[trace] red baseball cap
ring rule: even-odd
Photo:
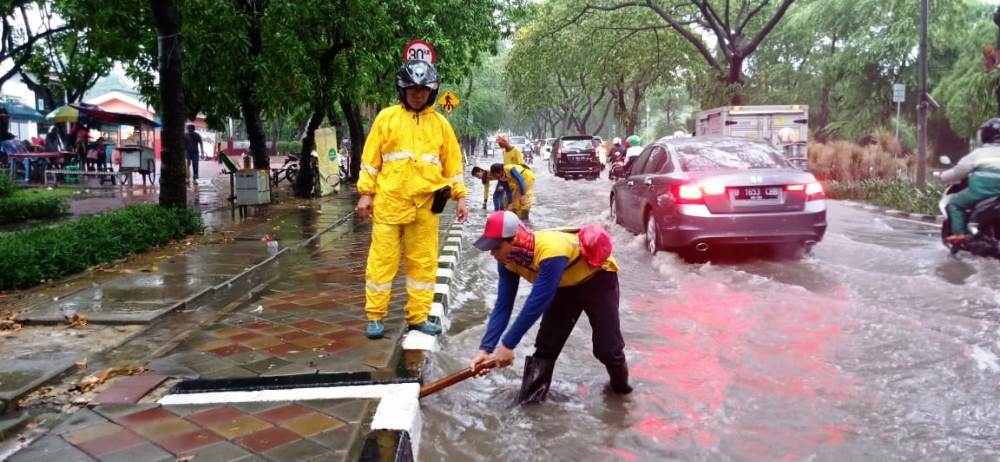
[[[474,243],[475,247],[483,251],[490,251],[497,247],[503,239],[512,238],[516,235],[517,231],[521,225],[521,221],[515,213],[508,211],[495,211],[487,218],[482,236]]]

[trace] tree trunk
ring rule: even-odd
[[[342,111],[347,122],[350,134],[351,148],[350,178],[351,182],[356,182],[358,178],[365,138],[365,133],[361,115],[360,108],[352,101],[347,97],[341,97],[340,102]]]
[[[260,110],[253,101],[249,87],[245,87],[245,91],[241,91],[241,104],[247,132],[250,143],[250,152],[253,159],[253,167],[256,169],[269,169],[269,158],[266,146],[266,135],[260,115]]]
[[[255,169],[269,169],[269,158],[266,147],[266,134],[260,116],[260,109],[254,100],[253,89],[259,77],[252,64],[257,61],[263,49],[262,40],[262,26],[260,17],[263,13],[248,2],[243,2],[244,12],[249,16],[248,27],[248,68],[251,69],[243,79],[239,94],[247,132],[250,143],[250,151],[253,158],[253,165]]]
[[[299,170],[294,187],[295,196],[306,198],[313,196],[313,187],[314,181],[312,163],[317,160],[310,155],[315,148],[315,132],[323,122],[325,111],[323,104],[317,104],[314,108],[309,120],[305,134],[302,140],[302,148],[300,153]]]
[[[728,70],[728,75],[726,81],[728,91],[732,92],[730,96],[730,101],[731,105],[743,105],[743,94],[744,87],[743,71],[744,57],[736,55],[729,57]]]
[[[161,137],[161,154],[162,158],[160,184],[159,204],[164,207],[183,208],[187,206],[185,179],[184,110],[184,95],[182,77],[181,19],[180,14],[172,0],[149,0],[159,36],[159,50],[158,57],[160,112],[162,124]]]
[[[830,90],[826,85],[821,89],[820,110],[817,120],[815,136],[816,140],[821,143],[826,143],[829,136],[827,129],[830,119]]]

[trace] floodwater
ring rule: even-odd
[[[548,403],[525,407],[509,406],[518,391],[525,356],[531,353],[534,328],[517,349],[514,367],[469,380],[424,400],[420,456],[422,460],[553,460],[568,461],[732,460],[997,460],[1000,448],[1000,262],[969,257],[954,258],[940,245],[936,226],[882,216],[830,201],[827,236],[801,261],[723,254],[709,263],[688,263],[667,252],[651,257],[644,251],[642,238],[614,225],[612,233],[620,266],[622,328],[635,391],[624,398],[604,394],[607,374],[591,353],[590,326],[581,319],[558,362]],[[453,290],[452,325],[431,363],[431,379],[465,367],[477,349],[496,293],[495,261],[468,245],[480,230],[486,211],[477,211],[466,228],[466,244]],[[532,228],[575,226],[595,222],[608,223],[608,180],[568,181],[551,177],[537,161],[536,207],[532,211]],[[515,310],[520,309],[531,285],[523,284]],[[469,192],[477,206],[481,190],[477,182]]]

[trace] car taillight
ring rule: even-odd
[[[820,183],[811,183],[806,185],[799,184],[786,186],[786,190],[790,192],[805,192],[808,200],[816,200],[825,198],[823,187]]]
[[[562,149],[561,147],[557,147],[556,150],[556,158],[561,157],[562,153]]]
[[[675,196],[676,196],[678,202],[700,202],[703,198],[702,190],[696,185],[685,185],[687,184],[678,186]]]
[[[678,203],[702,203],[705,195],[724,195],[726,192],[726,185],[707,183],[709,184],[684,184],[680,185],[675,188],[674,195]]]
[[[805,191],[807,196],[807,200],[816,200],[825,198],[825,194],[822,185],[819,183],[811,183],[806,186]]]

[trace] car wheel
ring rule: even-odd
[[[654,218],[651,212],[648,212],[646,219],[646,244],[648,253],[652,256],[655,256],[659,249],[658,236],[658,232]]]

